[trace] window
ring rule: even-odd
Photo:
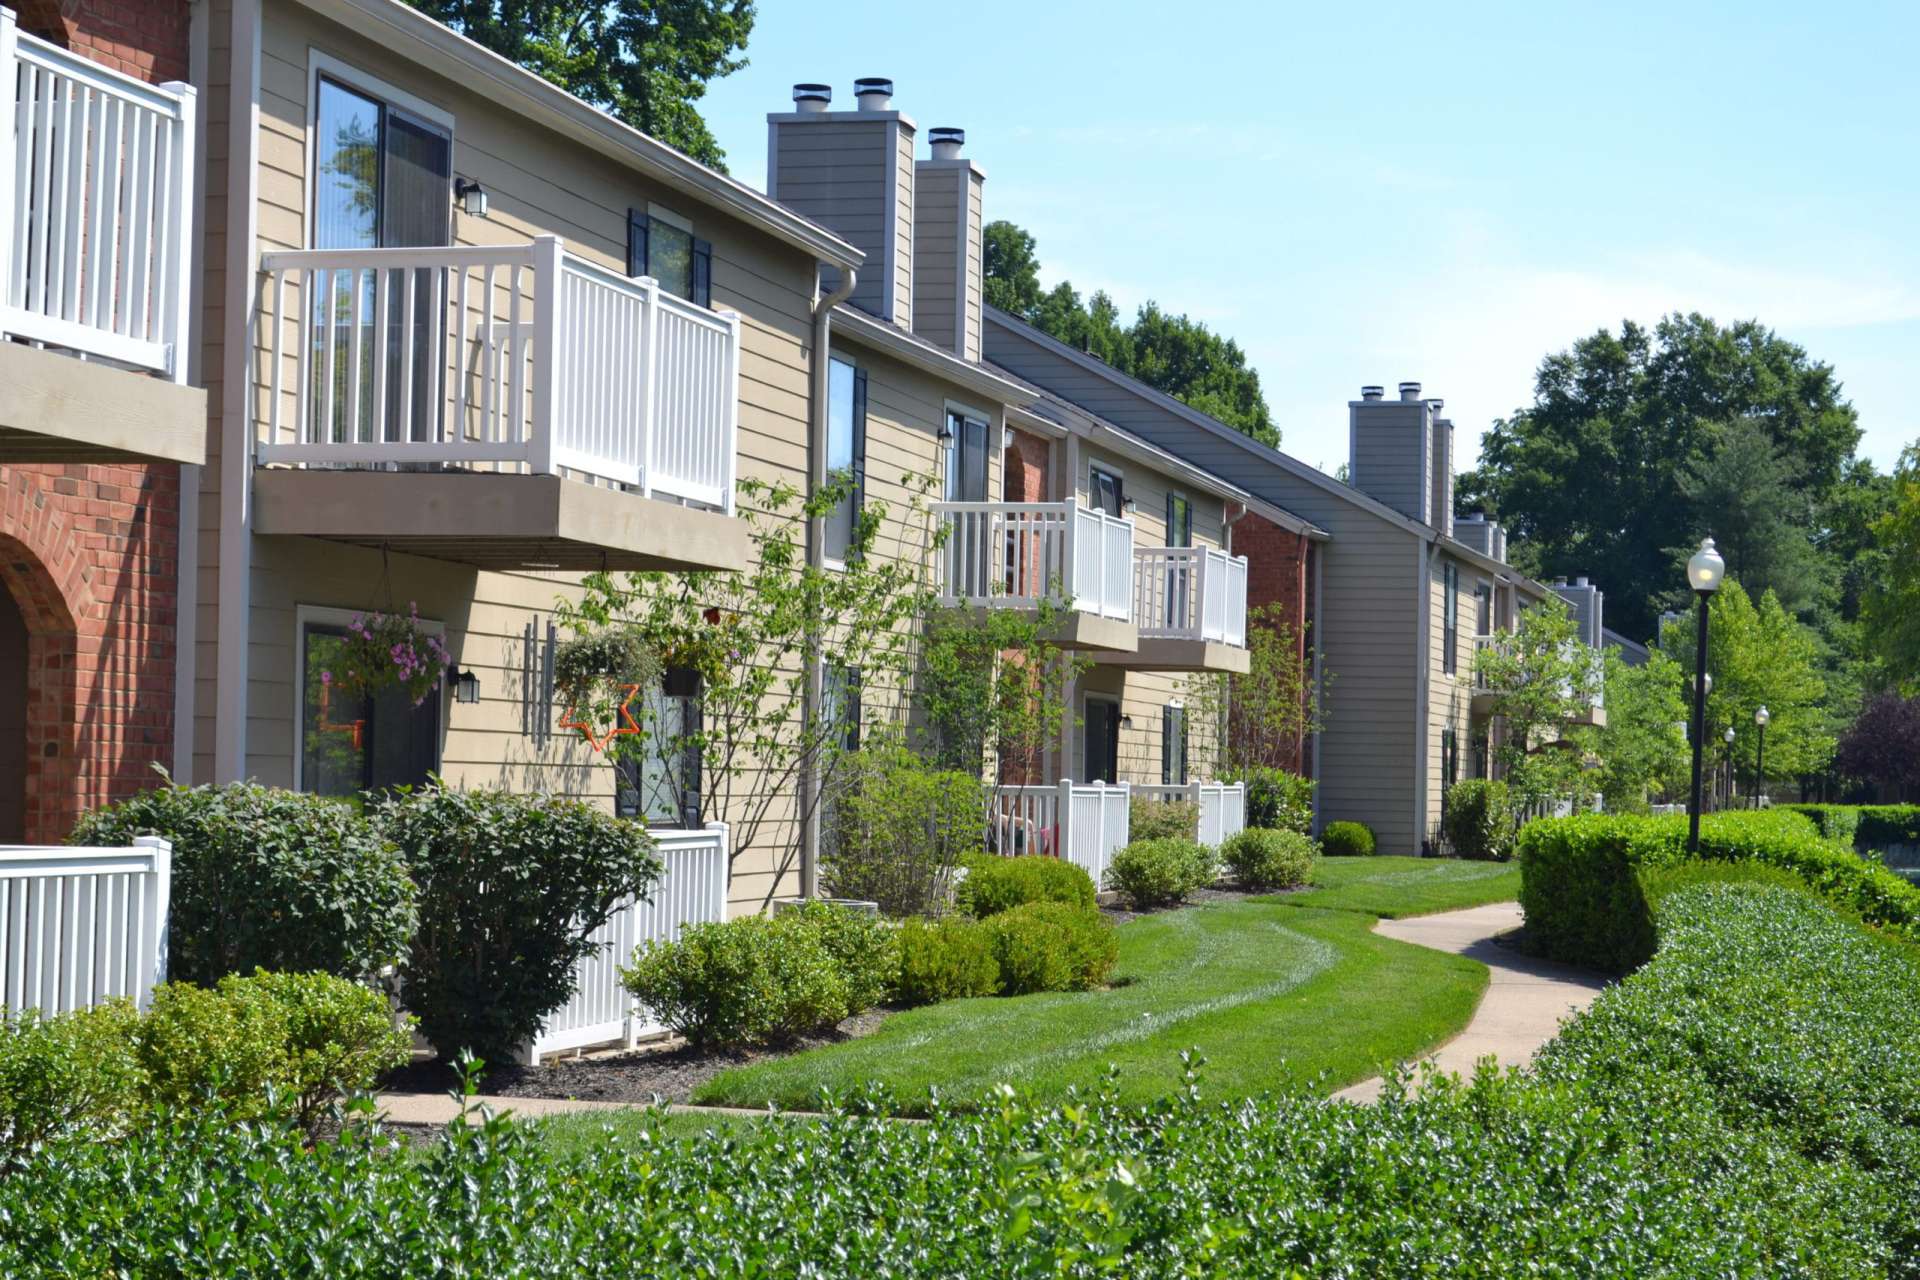
[[[1167,495],[1167,546],[1182,548],[1192,547],[1193,508],[1189,498],[1170,491]]]
[[[631,209],[629,213],[627,274],[634,277],[652,276],[662,290],[705,307],[711,307],[711,244],[695,237],[685,223],[669,214]]]
[[[1124,497],[1122,480],[1120,476],[1095,464],[1089,470],[1089,500],[1093,509],[1100,510],[1111,516],[1118,517],[1122,514]]]
[[[696,736],[700,731],[700,679],[693,669],[675,667],[665,672],[659,684],[647,693],[636,717],[642,722],[644,744],[639,755],[618,758],[615,768],[615,811],[618,817],[645,821],[650,826],[691,828],[700,826],[701,757]]]
[[[843,561],[852,545],[856,513],[863,507],[867,392],[867,374],[849,362],[836,358],[830,360],[827,447],[827,466],[829,479],[850,483],[851,491],[826,519],[825,554],[830,560]]]
[[[1085,714],[1083,718],[1083,763],[1086,781],[1116,782],[1118,773],[1117,761],[1120,724],[1120,705],[1112,697],[1088,695],[1085,701]]]
[[[313,133],[313,214],[311,248],[328,249],[444,246],[451,241],[451,130],[322,73],[317,79]]]
[[[1162,725],[1162,783],[1166,785],[1185,785],[1188,781],[1188,738],[1186,713],[1183,706],[1169,705],[1163,708]]]
[[[1443,791],[1453,786],[1459,779],[1459,756],[1456,730],[1451,726],[1443,728],[1441,742],[1441,756]]]
[[[1456,673],[1458,664],[1459,572],[1457,565],[1449,562],[1443,566],[1444,598],[1443,633],[1443,672],[1451,676]]]
[[[1476,636],[1484,636],[1491,634],[1493,630],[1493,589],[1490,583],[1481,580],[1475,587],[1475,614]]]
[[[951,437],[945,448],[945,474],[944,497],[950,501],[985,501],[987,492],[988,448],[988,424],[957,411],[948,411],[947,427]]]
[[[299,789],[316,794],[342,797],[395,786],[424,784],[438,765],[441,698],[436,691],[415,706],[403,687],[391,686],[371,695],[346,695],[322,678],[345,640],[347,616],[337,620],[302,620],[299,633],[303,684],[299,771]]]
[[[823,693],[823,716],[826,724],[837,726],[838,748],[848,752],[859,751],[861,734],[861,673],[859,669],[830,663],[826,666]]]

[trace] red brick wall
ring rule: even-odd
[[[1303,534],[1296,534],[1250,511],[1232,525],[1232,551],[1248,559],[1248,586],[1247,605],[1249,612],[1269,606],[1279,605],[1279,619],[1292,632],[1299,661],[1307,662],[1310,645],[1310,617],[1309,539]],[[1294,758],[1284,766],[1299,772],[1302,762],[1305,742],[1296,745]]]
[[[66,47],[104,65],[152,83],[189,79],[187,0],[28,0],[17,8],[22,29]]]
[[[154,784],[153,765],[173,762],[180,472],[176,465],[130,465],[0,467],[0,582],[19,607],[28,627],[27,794],[24,839],[32,844],[60,841],[82,811]],[[150,83],[189,78],[187,0],[28,0],[18,8],[21,28]]]

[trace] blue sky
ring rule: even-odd
[[[1363,383],[1418,379],[1449,404],[1465,466],[1489,423],[1528,402],[1539,357],[1592,330],[1681,308],[1762,320],[1834,365],[1866,429],[1861,450],[1885,469],[1920,428],[1920,134],[1920,3],[1562,4],[1368,5],[1022,3],[981,0],[963,6],[762,0],[746,69],[712,86],[703,108],[739,177],[764,182],[766,111],[785,109],[793,81],[826,80],[847,110],[856,75],[892,76],[898,105],[920,125],[966,127],[969,154],[987,170],[987,217],[1017,221],[1037,237],[1046,280],[1108,290],[1127,313],[1147,298],[1205,321],[1249,350],[1290,453],[1331,469],[1345,458],[1346,403]]]

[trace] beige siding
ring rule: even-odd
[[[916,171],[914,247],[914,327],[917,334],[951,351],[959,350],[962,274],[966,265],[965,246],[961,228],[966,171],[956,166],[928,163],[919,164]]]
[[[1428,710],[1425,726],[1424,795],[1420,804],[1425,835],[1437,835],[1444,792],[1443,734],[1450,727],[1457,737],[1461,779],[1471,776],[1471,705],[1473,670],[1474,586],[1485,579],[1475,567],[1443,551],[1434,557],[1429,582]],[[1456,670],[1450,675],[1446,670],[1445,629],[1446,606],[1445,567],[1451,563],[1459,572],[1459,621]]]
[[[1417,520],[1426,521],[1432,487],[1426,405],[1422,402],[1382,401],[1354,409],[1352,476],[1355,488]]]
[[[863,309],[905,325],[911,323],[913,300],[912,256],[914,204],[913,127],[893,113],[835,112],[777,117],[773,124],[774,154],[770,159],[772,192],[781,203],[835,231],[868,255],[849,301]]]

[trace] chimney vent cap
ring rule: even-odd
[[[832,96],[831,85],[815,83],[796,83],[792,89],[792,100],[802,112],[823,112],[828,110]]]
[[[1432,412],[1437,415],[1443,411],[1445,403],[1444,399],[1438,398],[1434,398],[1429,401]]]
[[[1412,401],[1420,399],[1421,383],[1417,381],[1403,381],[1398,384],[1400,398],[1404,401]]]
[[[929,132],[930,147],[933,158],[940,160],[950,160],[959,159],[966,137],[964,129],[956,127],[934,127]]]
[[[1383,397],[1384,389],[1383,385],[1370,384],[1362,387],[1361,394],[1363,400],[1378,400]]]
[[[860,77],[854,81],[854,92],[862,111],[885,111],[890,109],[894,86],[892,79],[885,77]]]

